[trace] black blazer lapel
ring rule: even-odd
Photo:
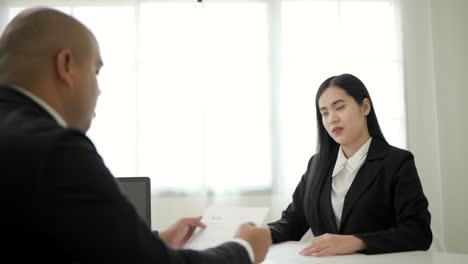
[[[326,227],[325,229],[327,233],[337,234],[338,232],[338,228],[336,224],[335,216],[332,208],[331,197],[332,182],[333,178],[329,174],[326,179],[323,188],[321,199],[321,206],[322,204],[321,216],[323,219],[323,223]]]
[[[362,194],[363,194],[373,181],[382,167],[383,166],[382,159],[386,154],[388,148],[388,144],[377,139],[373,139],[371,143],[366,161],[360,169],[357,174],[346,195],[344,203],[340,227],[340,231],[342,231],[342,228],[353,206]]]

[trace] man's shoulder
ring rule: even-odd
[[[55,122],[56,121],[46,117],[39,117],[35,118],[25,119],[19,121],[11,120],[7,122],[3,119],[0,122],[0,148],[11,153],[25,153],[38,154],[42,152],[46,152],[53,148],[61,146],[78,146],[88,148],[95,150],[94,146],[87,136],[79,130],[61,127]]]

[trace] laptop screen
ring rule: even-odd
[[[151,229],[151,198],[150,177],[117,177],[118,182],[120,185],[122,191],[128,198],[132,204],[133,204],[141,218],[145,221]]]

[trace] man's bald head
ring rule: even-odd
[[[74,18],[57,10],[48,8],[32,8],[24,11],[17,15],[7,26],[0,39],[0,83],[11,82],[18,84],[36,82],[36,78],[41,78],[47,75],[52,69],[54,65],[54,58],[61,49],[70,49],[78,60],[89,53],[95,40],[92,34],[84,25]]]
[[[91,32],[81,23],[74,18],[57,10],[46,8],[35,8],[25,10],[15,17],[7,26],[0,39],[0,84],[7,85],[15,85],[27,90],[37,97],[41,99],[56,111],[66,122],[68,126],[85,131],[89,128],[93,117],[97,99],[100,93],[96,76],[102,64],[98,43]]]

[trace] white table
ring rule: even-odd
[[[308,257],[299,255],[299,252],[305,245],[298,242],[285,242],[279,244],[273,245],[270,249],[263,264],[318,264],[424,264],[468,264],[468,255],[462,254],[445,253],[429,251],[418,251],[398,253],[372,255],[356,254],[339,256],[317,257],[308,256]]]

